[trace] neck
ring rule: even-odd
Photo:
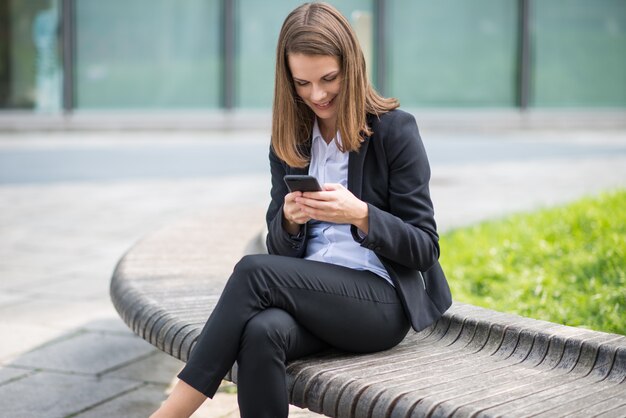
[[[318,125],[322,136],[326,143],[330,143],[332,141],[336,134],[337,129],[334,120],[333,122],[322,120],[318,118]]]

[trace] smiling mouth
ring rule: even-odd
[[[330,100],[330,101],[322,103],[321,104],[313,103],[314,106],[319,109],[326,109],[330,107],[334,101],[335,98],[334,98]]]

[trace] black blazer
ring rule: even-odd
[[[373,135],[366,138],[358,151],[350,153],[348,168],[348,188],[355,196],[368,204],[369,214],[369,232],[363,240],[358,234],[356,227],[352,226],[352,237],[362,246],[374,251],[388,272],[398,292],[407,315],[414,329],[420,331],[435,322],[451,306],[451,294],[444,274],[438,261],[440,252],[433,208],[429,192],[430,168],[414,117],[402,110],[394,110],[378,117],[369,114],[368,119]],[[268,232],[266,243],[270,254],[298,257],[304,256],[307,243],[306,226],[302,238],[291,237],[282,226],[284,196],[289,192],[282,178],[286,174],[308,174],[308,168],[294,168],[289,166],[270,149],[270,160],[272,184],[271,200],[266,217]],[[310,153],[310,143],[304,151]]]

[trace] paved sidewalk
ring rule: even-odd
[[[112,307],[108,295],[109,279],[119,257],[137,240],[149,232],[185,215],[198,212],[213,213],[225,223],[249,224],[251,237],[261,227],[269,189],[269,177],[265,171],[266,145],[263,132],[231,134],[232,144],[217,138],[218,133],[191,134],[176,132],[168,134],[135,133],[140,139],[127,141],[129,134],[88,134],[56,135],[51,138],[43,134],[16,135],[0,134],[0,166],[4,156],[20,163],[0,169],[0,417],[147,417],[159,404],[182,363],[163,354],[129,331]],[[626,132],[541,132],[524,132],[459,135],[435,132],[424,135],[432,163],[432,192],[440,231],[517,211],[554,205],[604,190],[626,187]],[[238,413],[232,386],[225,385],[214,401],[207,402],[195,417],[237,417]],[[238,173],[231,160],[219,161],[241,154],[241,159],[260,159],[264,162],[245,172]],[[137,151],[136,172],[120,164],[120,155]],[[170,166],[160,153],[184,160],[178,167]],[[293,408],[292,417],[311,417],[320,415]],[[206,172],[202,175],[202,159],[211,160]],[[247,154],[238,147],[243,144],[253,151]],[[142,178],[141,164],[150,175]],[[109,174],[117,170],[125,175],[118,177]],[[486,150],[494,150],[494,156],[484,155]],[[94,174],[99,163],[103,170]],[[199,142],[202,134],[209,138]]]

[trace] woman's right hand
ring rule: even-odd
[[[284,220],[283,225],[287,232],[293,235],[297,235],[300,230],[300,226],[308,222],[311,218],[301,210],[301,205],[295,202],[295,199],[302,196],[302,192],[296,191],[285,195],[283,209]]]

